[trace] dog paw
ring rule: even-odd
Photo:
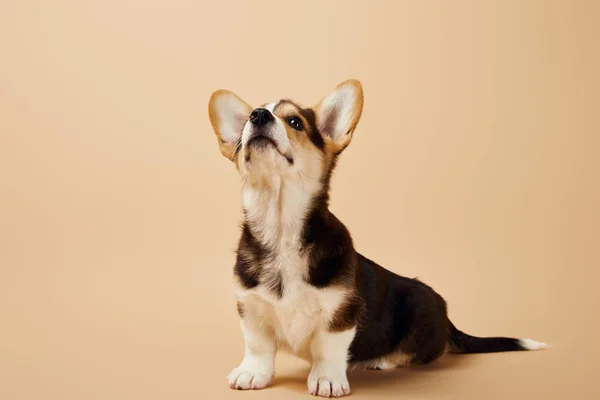
[[[272,374],[240,368],[236,368],[228,375],[228,383],[231,388],[240,390],[261,389],[266,387],[270,382],[272,378]]]
[[[311,395],[323,397],[342,397],[351,393],[348,381],[346,377],[336,378],[309,376],[308,383],[308,390]]]

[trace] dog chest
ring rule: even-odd
[[[260,318],[260,323],[266,325],[271,328],[278,342],[298,354],[306,344],[307,340],[316,329],[325,329],[344,298],[344,291],[340,288],[328,288],[318,289],[308,284],[304,278],[306,267],[304,260],[300,256],[285,255],[264,266],[262,284],[251,290],[243,290],[238,293],[238,297],[248,311],[247,318]]]

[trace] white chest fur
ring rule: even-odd
[[[252,226],[252,231],[256,238],[274,255],[268,262],[260,266],[261,274],[259,281],[263,283],[252,289],[237,287],[236,294],[244,309],[244,318],[251,318],[268,330],[274,335],[280,347],[291,351],[301,357],[305,357],[306,349],[311,337],[316,331],[326,329],[332,317],[344,299],[345,291],[339,288],[331,287],[319,289],[307,283],[308,269],[308,258],[300,249],[302,227],[310,204],[310,199],[319,188],[318,180],[303,180],[298,172],[282,177],[271,173],[268,163],[256,166],[254,174],[247,179],[243,192],[243,203],[248,223]],[[280,296],[266,283],[273,279],[281,283]]]
[[[335,288],[318,289],[306,283],[304,276],[307,270],[306,260],[298,251],[289,250],[280,252],[273,261],[263,266],[263,274],[280,274],[282,288],[280,297],[268,286],[260,285],[253,289],[237,288],[236,293],[238,300],[242,303],[248,318],[252,318],[273,333],[280,347],[286,349],[303,358],[307,358],[307,347],[310,338],[316,331],[326,329],[334,314],[344,299],[345,290]]]

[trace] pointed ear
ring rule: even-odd
[[[242,134],[242,131],[252,111],[253,108],[232,92],[224,90],[217,90],[211,96],[209,102],[209,117],[214,131],[218,138],[221,151],[223,155],[233,161],[236,151],[235,151]]]
[[[316,115],[317,126],[321,134],[325,137],[330,138],[334,145],[336,154],[340,152],[350,143],[354,131],[362,113],[363,103],[363,91],[362,86],[358,80],[347,80],[338,85],[335,89],[318,103],[314,108]]]

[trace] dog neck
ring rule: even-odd
[[[253,235],[264,245],[274,250],[279,249],[283,246],[290,247],[296,247],[300,245],[306,219],[309,213],[315,209],[314,199],[323,183],[302,177],[299,173],[288,176],[282,176],[278,174],[272,174],[259,177],[249,176],[244,180],[243,195],[243,206],[245,217],[245,222],[249,227]]]

